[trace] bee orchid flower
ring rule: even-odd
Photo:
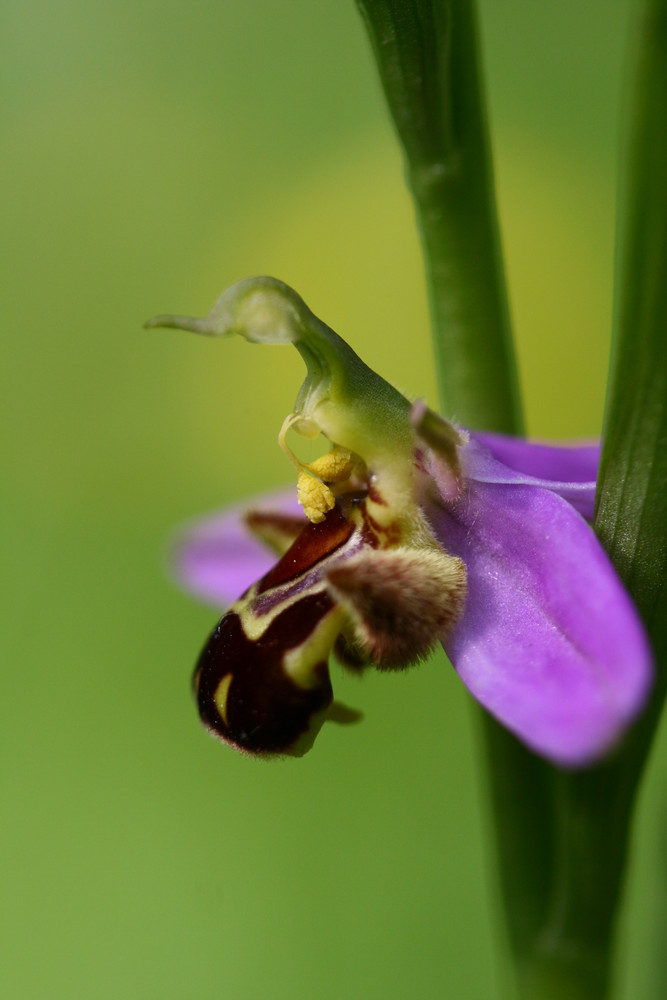
[[[192,592],[227,609],[207,641],[195,668],[194,687],[201,719],[209,732],[250,755],[300,754],[309,747],[324,720],[342,713],[334,701],[328,663],[332,650],[349,669],[397,670],[419,662],[441,643],[460,678],[477,701],[530,748],[563,767],[584,767],[609,751],[644,706],[652,680],[651,654],[637,613],[591,527],[599,449],[593,445],[569,448],[540,445],[492,434],[470,433],[405,397],[364,364],[338,335],[313,315],[294,290],[272,278],[250,278],[224,291],[207,317],[157,316],[146,325],[176,327],[212,336],[242,335],[251,343],[294,344],[307,366],[307,375],[278,439],[295,468],[296,488],[206,519],[185,532],[177,551],[177,574]],[[287,442],[289,432],[327,445],[315,462],[301,462]]]

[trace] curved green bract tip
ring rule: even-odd
[[[294,344],[307,366],[307,375],[297,397],[294,411],[309,424],[314,425],[330,440],[355,452],[371,463],[378,454],[411,448],[412,441],[408,400],[367,366],[344,340],[312,313],[298,294],[283,282],[271,277],[253,277],[239,281],[222,293],[208,315],[203,318],[161,315],[147,321],[145,328],[174,327],[205,335],[223,337],[238,333],[251,343]]]

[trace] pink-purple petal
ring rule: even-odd
[[[464,473],[479,482],[502,484],[511,483],[547,488],[561,496],[571,504],[589,521],[593,520],[597,473],[600,450],[599,444],[589,444],[561,446],[544,444],[498,434],[471,432],[471,440],[463,451]]]
[[[277,556],[251,535],[244,522],[244,516],[249,509],[280,513],[292,516],[303,516],[303,510],[298,505],[294,488],[263,496],[228,508],[222,512],[203,518],[184,528],[177,540],[173,550],[172,564],[176,578],[188,591],[218,608],[225,607],[234,601],[252,584],[263,576],[276,561]]]
[[[478,701],[535,751],[564,766],[583,766],[610,749],[643,706],[652,681],[651,655],[636,611],[592,530],[568,503],[552,492],[531,486],[472,481],[457,502],[431,510],[434,527],[445,548],[465,561],[468,575],[468,595],[463,617],[444,646],[461,679]]]

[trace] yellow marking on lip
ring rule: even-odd
[[[307,691],[320,685],[320,679],[314,668],[321,661],[327,661],[335,640],[342,627],[344,616],[342,609],[335,606],[324,615],[315,628],[301,644],[286,651],[282,659],[282,668],[285,674],[300,688]]]
[[[256,586],[252,588],[245,597],[239,600],[231,609],[239,616],[245,637],[252,642],[258,641],[277,617],[295,603],[312,594],[323,592],[326,588],[324,581],[317,581],[307,588],[288,597],[281,597],[277,599],[273,607],[261,614],[256,613],[254,606],[256,598]],[[291,581],[281,587],[288,591],[293,585]],[[280,594],[280,589],[276,588],[274,593]]]
[[[227,673],[219,683],[215,691],[214,700],[216,707],[221,718],[226,727],[228,727],[227,712],[227,699],[229,690],[233,677],[233,673]]]

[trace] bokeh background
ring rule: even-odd
[[[407,392],[435,401],[420,253],[396,148],[353,0],[262,0],[176,3],[151,0],[5,0],[0,8],[2,310],[3,578],[2,818],[0,932],[3,996],[20,998],[184,998],[198,996],[323,1000],[413,997],[498,1000],[510,986],[497,905],[475,711],[443,655],[402,676],[346,678],[334,667],[336,693],[366,713],[358,727],[326,726],[308,757],[269,765],[242,759],[208,738],[198,725],[189,689],[192,664],[217,614],[176,590],[167,573],[168,540],[179,523],[217,506],[290,480],[275,437],[303,376],[297,353],[140,329],[154,312],[205,313],[224,286],[250,273],[283,277],[373,366]],[[601,428],[610,326],[618,121],[625,94],[632,5],[624,0],[566,0],[558,4],[484,0],[481,11],[501,213],[529,429],[540,437],[595,436]],[[662,954],[655,916],[663,908],[666,754],[664,738],[656,749],[643,793],[622,931],[619,997],[660,996]]]

